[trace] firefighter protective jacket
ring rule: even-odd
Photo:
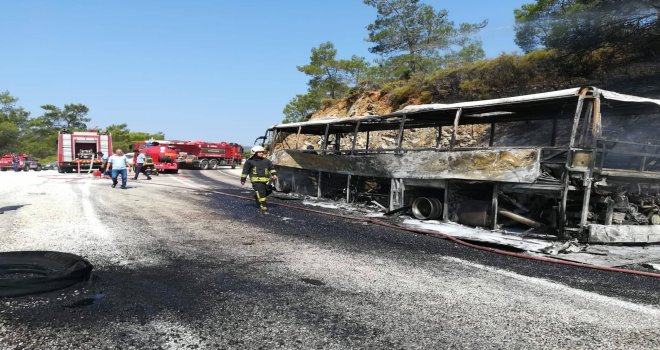
[[[249,175],[251,182],[259,182],[266,183],[270,180],[270,176],[275,175],[276,171],[272,163],[269,159],[256,157],[250,157],[244,165],[241,177],[242,183]]]

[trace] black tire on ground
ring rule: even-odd
[[[210,160],[209,165],[209,169],[214,170],[216,170],[218,167],[218,161],[214,159],[212,160]]]
[[[234,161],[231,165],[231,169],[235,169],[237,166],[237,161]]]
[[[76,283],[89,280],[93,266],[85,259],[73,254],[49,251],[19,251],[15,252],[0,252],[0,297],[12,297],[46,292],[68,287]]]
[[[29,170],[29,166],[24,166],[24,168],[22,169],[24,172],[28,172]]]
[[[42,169],[43,168],[39,165],[38,165],[35,170],[36,171],[41,171]]]
[[[209,167],[209,161],[205,159],[203,159],[200,163],[200,169],[203,170],[207,170]]]
[[[65,173],[66,171],[66,169],[62,167],[57,166],[59,167],[57,167],[58,173]]]

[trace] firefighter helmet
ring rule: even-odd
[[[258,146],[253,146],[251,150],[252,155],[256,154],[258,152],[265,152],[265,148],[257,145]]]

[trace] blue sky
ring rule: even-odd
[[[70,0],[48,1],[3,1],[0,17],[0,91],[8,90],[35,117],[42,114],[41,104],[53,104],[59,106],[70,103],[82,103],[90,107],[91,127],[127,123],[131,131],[164,132],[168,139],[194,139],[238,142],[248,146],[269,127],[282,121],[282,109],[293,96],[306,91],[307,77],[295,69],[309,62],[310,49],[326,41],[334,42],[339,58],[347,58],[354,54],[369,57],[366,26],[376,18],[375,10],[358,0],[288,0],[220,1],[205,0],[77,1]],[[428,0],[424,3],[448,10],[450,19],[456,22],[477,22],[487,18],[490,24],[479,34],[488,57],[496,57],[499,53],[519,51],[513,41],[513,10],[532,0],[454,0],[436,1]]]

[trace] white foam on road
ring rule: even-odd
[[[208,186],[198,185],[188,181],[183,180],[178,177],[174,176],[175,177],[171,177],[171,178],[180,183],[185,185],[185,186],[201,190],[208,190],[210,189]]]
[[[582,298],[591,302],[601,303],[617,307],[655,317],[660,317],[660,309],[653,306],[637,304],[599,294],[578,289],[544,279],[521,275],[513,272],[492,267],[468,261],[458,258],[445,256],[440,258],[441,260],[453,262],[488,272],[498,274],[527,284],[531,286],[536,286],[546,290],[553,290],[567,294],[573,295],[578,298]]]

